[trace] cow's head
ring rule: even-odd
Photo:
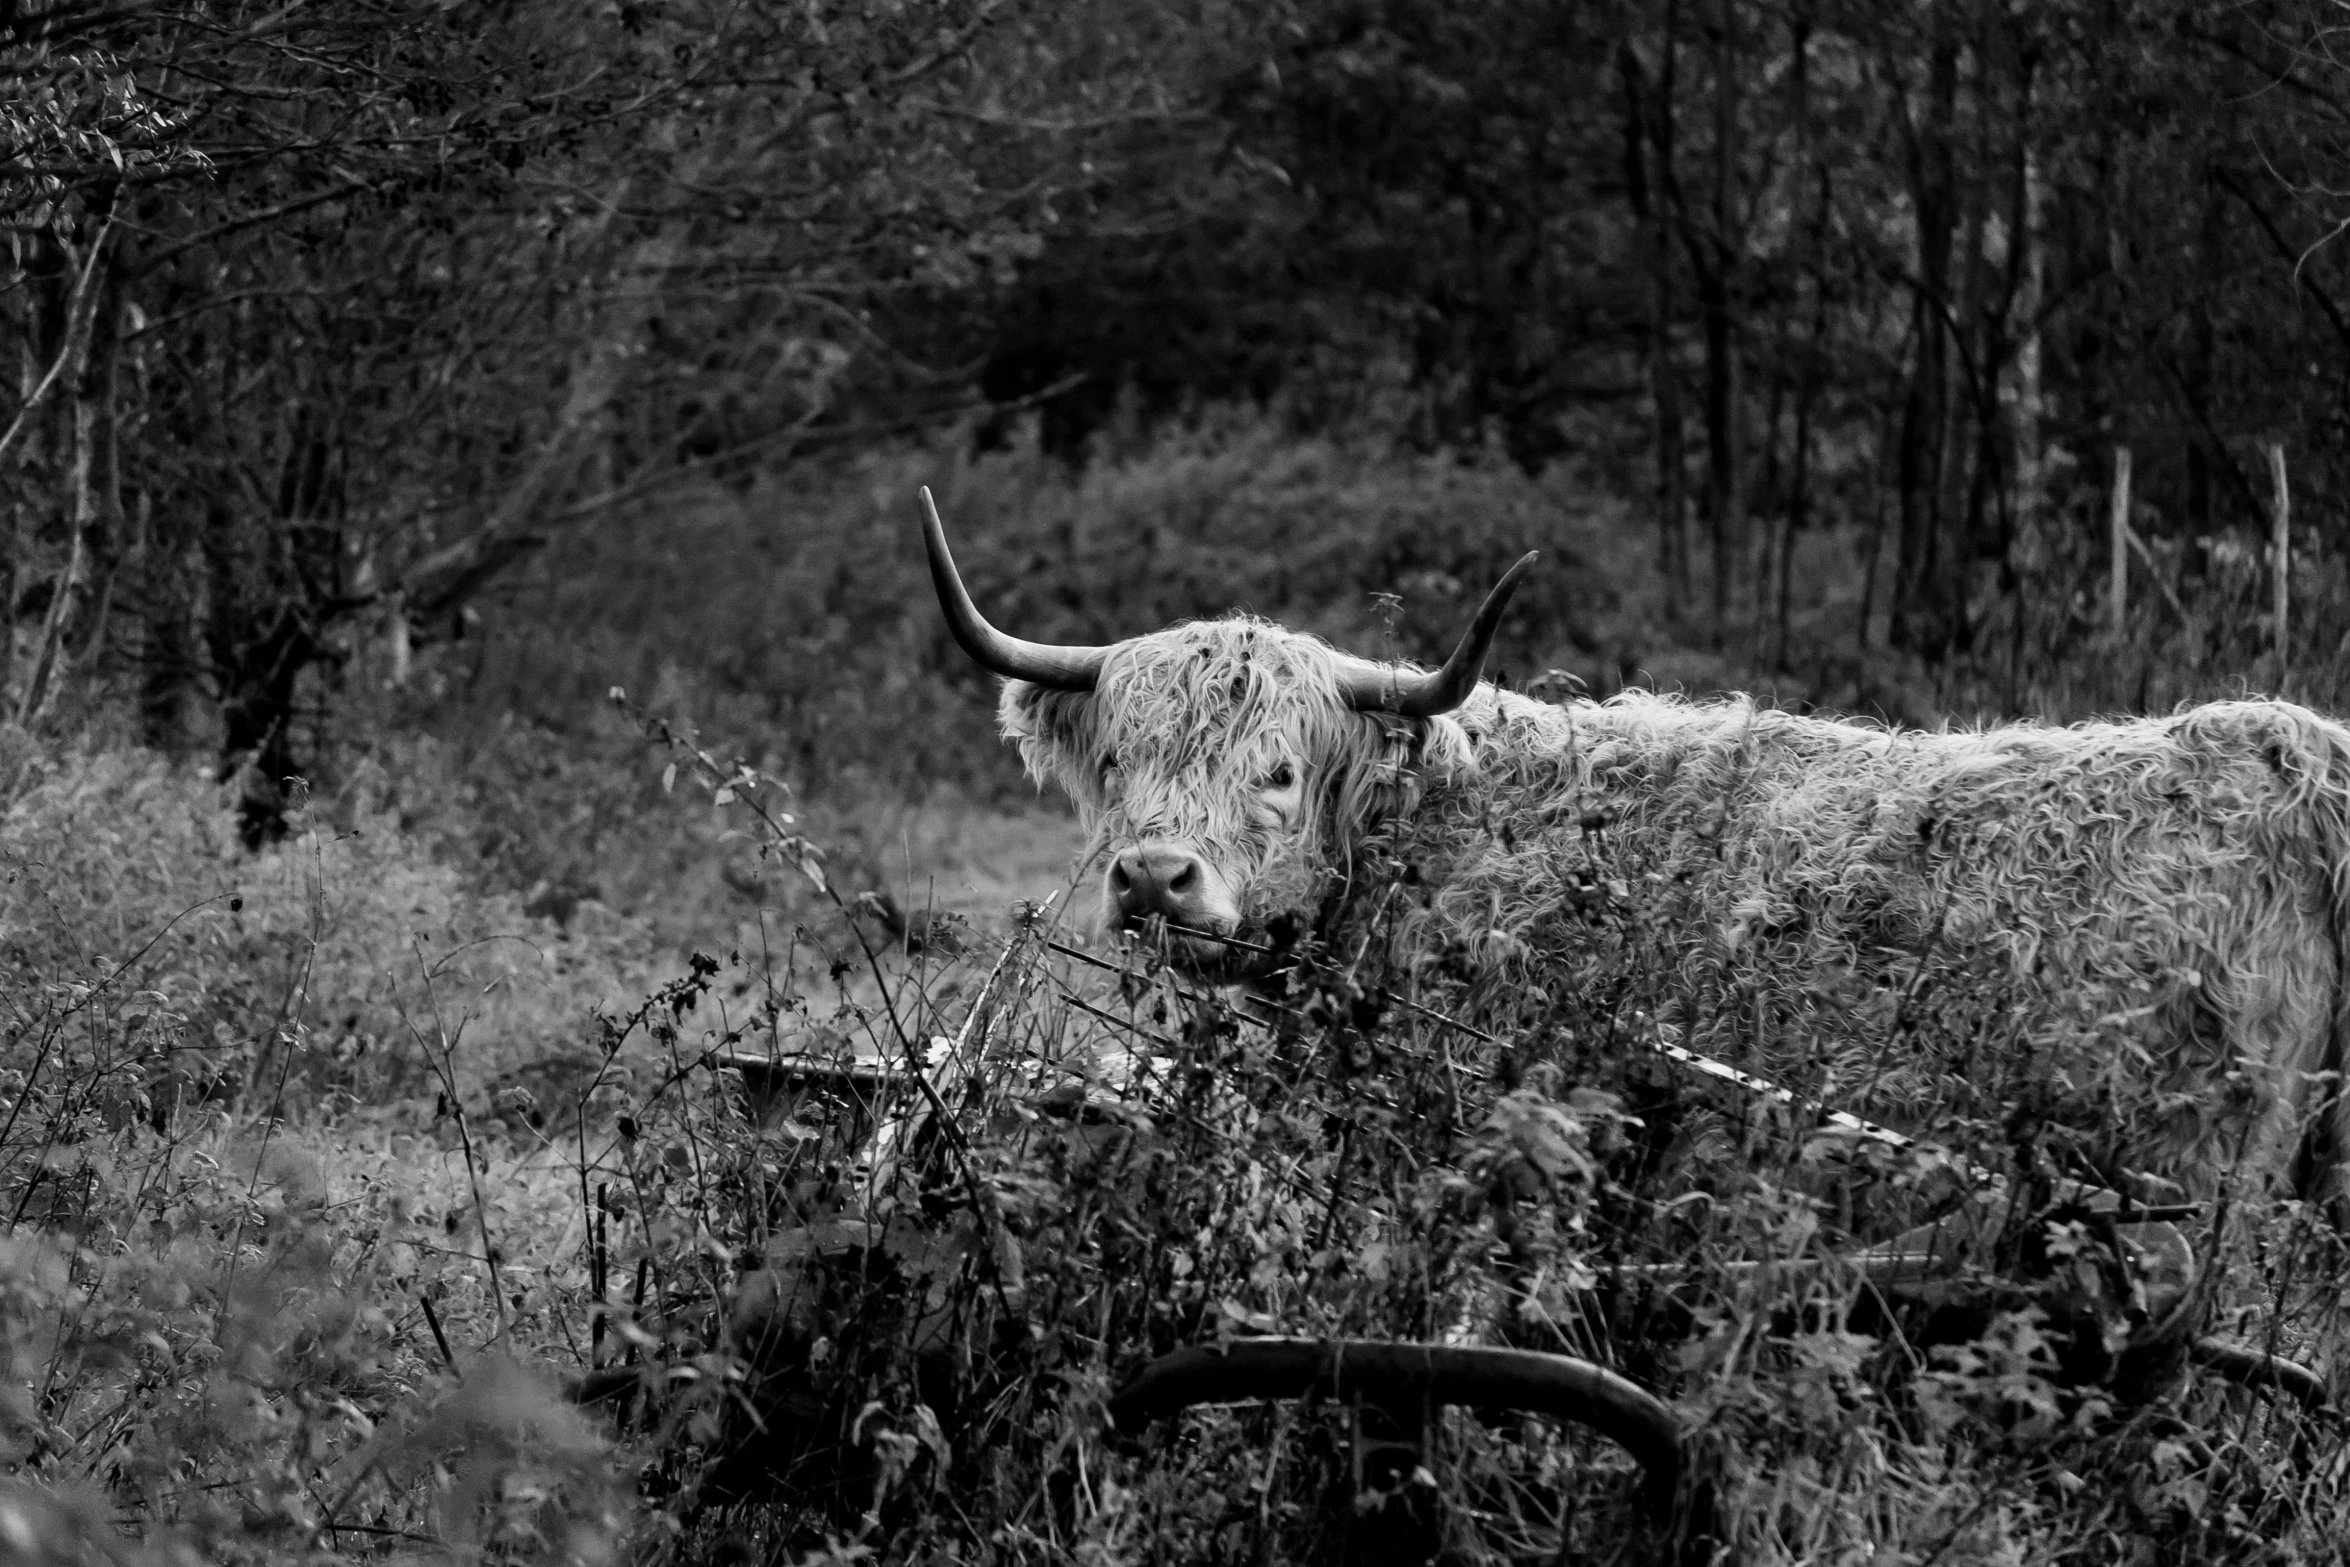
[[[1006,636],[981,618],[957,574],[926,489],[925,539],[934,583],[956,639],[981,665],[1006,678],[1000,709],[1004,732],[1018,743],[1031,775],[1058,783],[1076,801],[1096,852],[1106,858],[1104,909],[1112,927],[1138,929],[1163,921],[1175,961],[1201,978],[1242,979],[1266,967],[1283,919],[1308,919],[1348,875],[1353,847],[1367,826],[1398,808],[1420,778],[1468,765],[1468,744],[1448,714],[1473,693],[1506,600],[1535,556],[1528,553],[1497,583],[1449,661],[1435,673],[1352,658],[1317,638],[1246,616],[1186,624],[1103,647],[1053,646]]]

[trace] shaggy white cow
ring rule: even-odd
[[[1368,836],[1407,843],[1421,882],[1398,941],[1477,947],[1503,975],[1533,981],[1579,938],[1571,910],[1614,875],[1607,844],[1640,844],[1645,864],[1677,867],[1685,938],[1710,962],[1894,976],[1924,965],[1999,967],[2028,1012],[2011,1043],[2030,1046],[2056,1036],[2143,1055],[2141,1081],[2164,1105],[2135,1160],[2208,1193],[2235,1163],[2330,1193],[2347,1126],[2328,1075],[2341,1067],[2350,886],[2350,730],[2292,703],[2242,700],[2126,722],[1922,732],[1793,715],[1739,700],[1697,703],[1644,693],[1554,705],[1479,682],[1486,649],[1525,558],[1502,579],[1445,668],[1433,673],[1353,659],[1316,638],[1245,616],[1187,624],[1098,648],[1044,646],[999,634],[971,606],[932,510],[925,533],[935,584],[959,642],[1005,681],[1000,720],[1034,776],[1067,790],[1107,862],[1106,906],[1116,924],[1167,923],[1177,960],[1203,980],[1259,980],[1277,959],[1214,938],[1279,948],[1274,932],[1333,927],[1363,885],[1353,871]]]

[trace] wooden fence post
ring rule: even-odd
[[[2289,636],[2290,502],[2283,442],[2271,442],[2269,449],[2273,494],[2272,580],[2274,645],[2277,659],[2279,685],[2281,690],[2287,670]]]
[[[2132,455],[2128,446],[2116,446],[2114,456],[2114,475],[2111,499],[2110,546],[2109,626],[2114,637],[2122,636],[2126,627],[2127,571]]]

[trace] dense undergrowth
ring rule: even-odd
[[[2338,1422],[2192,1364],[2197,1334],[2282,1354],[2339,1382],[2343,1254],[2318,1213],[2247,1189],[2181,1223],[2203,1290],[2168,1327],[2148,1316],[2144,1271],[2062,1182],[2111,1175],[2117,1132],[2172,1112],[2131,1055],[2125,1008],[2083,995],[2064,1060],[2001,1052],[2021,996],[1998,972],[1930,948],[1823,987],[1797,946],[1776,963],[1716,964],[1676,893],[1704,836],[1634,843],[1570,809],[1546,832],[1588,872],[1547,936],[1570,955],[1538,988],[1503,984],[1475,942],[1389,968],[1376,941],[1311,943],[1271,1001],[1202,995],[1088,936],[1066,882],[1066,820],[1026,798],[990,739],[987,693],[936,632],[905,522],[914,483],[936,483],[983,602],[1029,635],[1097,638],[1240,602],[1371,652],[1434,650],[1492,565],[1532,542],[1560,563],[1503,662],[1602,689],[1642,669],[1905,713],[1999,707],[2003,681],[2050,715],[2223,692],[2259,674],[2258,582],[2227,563],[2122,639],[2105,637],[2060,596],[1974,662],[1931,677],[1833,654],[1867,599],[1865,548],[1820,535],[1787,652],[1702,634],[1665,615],[1640,542],[1576,482],[1238,439],[1172,446],[1071,479],[1028,454],[875,457],[794,498],[710,496],[655,551],[601,535],[484,634],[431,654],[403,690],[357,648],[321,775],[283,843],[243,849],[228,794],[190,768],[120,747],[0,740],[0,1556],[10,1560],[347,1558],[1265,1562],[1339,1559],[1424,1527],[1451,1561],[2337,1562],[2350,1477]],[[1443,1412],[1392,1502],[1358,1502],[1364,1416],[1312,1402],[1201,1410],[1133,1432],[1106,1425],[1104,1400],[1155,1353],[1263,1332],[1519,1344],[1607,1364],[1672,1401],[1691,1455],[1673,1508],[1651,1509],[1631,1455],[1580,1427],[1485,1410]],[[1890,1298],[1855,1259],[1919,1223],[1962,1212],[1987,1180],[2007,1195],[1947,1299]],[[1674,1063],[1665,1046],[1701,1049],[1917,1138],[1878,1142]],[[2297,693],[2331,699],[2332,568],[2313,561]],[[1365,860],[1409,899],[1416,869],[1400,841]],[[1404,586],[1400,609],[1361,597],[1363,581]]]
[[[2109,1038],[2082,1042],[2108,1070],[2051,1078],[1979,1048],[2015,1000],[1993,976],[1946,964],[1940,1002],[1905,1019],[1899,1082],[1873,1076],[1896,997],[1748,986],[1687,966],[1665,858],[1571,821],[1560,844],[1596,867],[1574,959],[1541,991],[1489,983],[1474,945],[1391,971],[1353,942],[1308,949],[1280,999],[1241,1006],[1191,992],[1131,956],[1091,956],[1048,906],[997,940],[937,918],[912,941],[866,943],[775,786],[681,750],[679,789],[727,790],[753,841],[835,913],[837,941],[699,956],[637,1006],[577,1019],[563,1071],[523,1086],[511,1068],[538,1050],[510,963],[463,971],[417,921],[505,920],[550,954],[580,940],[457,890],[447,872],[370,847],[365,812],[242,862],[186,777],[100,755],[57,762],[11,811],[11,870],[85,927],[132,935],[149,898],[160,935],[109,954],[39,946],[57,927],[12,919],[8,946],[68,978],[18,999],[0,1192],[8,1201],[11,1513],[46,1542],[132,1538],[214,1559],[448,1551],[471,1558],[1337,1560],[1393,1521],[1352,1501],[1359,1417],[1314,1404],[1199,1412],[1137,1432],[1106,1428],[1104,1398],[1154,1353],[1260,1332],[1513,1343],[1596,1359],[1671,1397],[1692,1443],[1676,1510],[1651,1512],[1627,1454],[1577,1427],[1455,1410],[1433,1423],[1418,1502],[1451,1559],[2079,1561],[2338,1559],[2344,1464],[2332,1422],[2189,1369],[2183,1340],[2147,1337],[2119,1261],[2051,1185],[2150,1103]],[[2339,1245],[2296,1206],[2243,1201],[2190,1227],[2213,1297],[2199,1314],[2324,1368],[2336,1355]],[[1970,1269],[1967,1309],[1888,1307],[1850,1258],[1957,1203],[1985,1176],[2022,1195]],[[1745,1037],[1746,1060],[1925,1138],[1909,1149],[1824,1132],[1811,1116],[1683,1072],[1654,1048],[1682,1038],[1726,1054]],[[136,850],[74,810],[99,797],[144,806]],[[414,979],[353,961],[358,938],[400,946]],[[557,1377],[585,1378],[603,1400],[585,1416],[556,1396]],[[287,988],[225,985],[269,951]],[[774,1056],[847,1070],[776,1076]],[[1369,870],[1413,884],[1404,857]]]

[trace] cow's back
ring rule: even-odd
[[[2269,1171],[2288,1163],[2312,1074],[2338,1067],[2347,878],[2350,874],[2350,730],[2290,703],[2231,701],[2160,718],[2069,726],[1910,731],[1782,713],[1745,702],[1695,703],[1645,694],[1561,708],[1484,693],[1461,715],[1479,770],[1440,803],[1452,863],[1430,913],[1443,924],[1520,922],[1519,962],[1537,966],[1577,939],[1575,922],[1556,917],[1593,878],[1631,879],[1633,895],[1668,915],[1682,984],[1692,993],[1764,988],[1791,995],[1833,973],[1866,993],[1917,992],[1940,973],[2002,973],[2018,1020],[2012,1047],[2041,1050],[2062,1071],[2067,1051],[2142,1051],[2144,1086],[2172,1104],[2137,1156],[2207,1187],[2239,1145]]]

